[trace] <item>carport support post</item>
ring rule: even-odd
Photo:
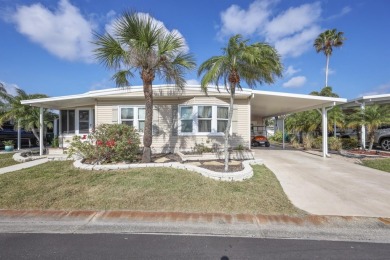
[[[328,140],[327,127],[327,109],[324,107],[322,107],[322,141],[323,155],[324,159],[327,155],[328,153],[328,143],[327,138]]]
[[[283,138],[282,136],[283,144],[283,149],[285,149],[285,116],[282,116],[282,134]]]
[[[361,139],[362,149],[365,150],[366,146],[366,136],[365,125],[362,125],[361,130]],[[361,110],[364,111],[365,109],[365,102],[362,102],[361,105]]]
[[[17,139],[17,150],[20,150],[21,148],[21,132],[20,119],[18,119],[18,124]]]
[[[40,107],[40,134],[39,132],[40,136],[39,144],[40,148],[40,156],[44,155],[43,154],[43,107]]]

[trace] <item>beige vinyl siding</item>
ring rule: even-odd
[[[228,105],[228,99],[221,99],[214,97],[195,97],[186,99],[154,99],[154,109],[153,124],[158,126],[157,135],[153,135],[153,140],[152,147],[154,152],[173,152],[179,150],[191,150],[197,144],[204,144],[211,147],[215,145],[223,148],[224,136],[183,136],[172,134],[173,125],[172,110],[172,105]],[[233,134],[231,144],[234,147],[240,145],[248,146],[250,137],[249,134],[250,124],[248,115],[249,111],[249,103],[248,99],[237,99],[235,102],[235,108],[233,112]],[[127,100],[97,100],[96,111],[97,115],[96,120],[96,125],[107,123],[116,123],[112,116],[118,115],[117,110],[118,106],[135,106],[144,105],[144,101],[140,100],[131,101]],[[141,136],[140,134],[142,144],[142,133]]]

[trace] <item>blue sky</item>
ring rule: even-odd
[[[365,0],[292,1],[284,0],[253,0],[249,1],[211,0],[186,1],[160,0],[97,1],[89,0],[0,0],[0,30],[2,36],[0,42],[0,81],[5,84],[11,93],[16,86],[30,93],[42,93],[51,96],[57,96],[83,93],[91,90],[116,87],[110,79],[114,71],[108,71],[95,60],[92,53],[94,47],[90,42],[94,40],[92,31],[103,32],[125,10],[133,10],[150,14],[159,21],[169,30],[178,30],[186,41],[190,52],[194,54],[198,65],[213,55],[219,55],[229,36],[239,33],[252,42],[259,41],[266,41],[276,48],[281,55],[285,69],[284,77],[272,85],[261,85],[256,88],[262,90],[307,94],[315,90],[319,91],[325,85],[325,57],[322,53],[317,54],[312,46],[314,40],[323,30],[336,28],[344,32],[347,39],[343,47],[334,50],[330,63],[329,85],[342,97],[353,98],[363,95],[390,93],[390,19],[387,14],[390,9],[390,1],[384,0],[369,1]],[[200,80],[196,75],[196,70],[187,74],[188,83],[196,83]],[[138,85],[142,82],[136,77],[131,81],[132,85]],[[155,84],[164,83],[156,79]]]

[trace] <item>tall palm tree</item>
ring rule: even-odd
[[[202,89],[206,92],[209,84],[214,83],[219,90],[219,85],[222,81],[226,90],[230,93],[230,105],[228,115],[228,122],[225,131],[225,141],[224,145],[225,155],[225,171],[228,171],[228,158],[229,160],[228,145],[233,111],[233,107],[236,89],[241,89],[241,80],[244,80],[251,88],[255,87],[257,83],[261,84],[266,83],[270,84],[274,82],[275,77],[281,77],[283,69],[279,55],[275,49],[266,43],[260,43],[248,44],[248,40],[244,40],[241,35],[235,35],[230,38],[227,47],[222,48],[223,55],[219,56],[214,56],[202,63],[198,70],[198,76],[203,75],[201,82]]]
[[[363,125],[367,128],[367,132],[369,141],[369,151],[373,150],[372,149],[375,137],[375,132],[381,125],[390,123],[390,105],[372,105],[370,106],[366,106],[363,110],[363,108],[356,109],[354,114],[351,115],[348,126],[351,127],[359,127]]]
[[[39,108],[23,105],[19,102],[22,100],[34,99],[41,98],[45,98],[49,96],[42,94],[28,94],[21,89],[16,89],[17,95],[13,96],[5,92],[0,92],[0,96],[7,104],[7,109],[4,113],[0,115],[0,126],[6,121],[13,119],[15,121],[20,123],[20,127],[24,128],[25,130],[32,131],[34,135],[38,141],[40,140],[39,136],[38,131],[40,124],[40,112]],[[52,128],[54,115],[46,110],[44,110],[44,128]]]
[[[316,49],[317,53],[322,52],[325,54],[326,58],[326,68],[325,87],[329,86],[328,85],[328,79],[329,61],[331,54],[332,56],[333,48],[336,47],[341,47],[343,44],[345,40],[344,36],[344,32],[338,32],[336,28],[331,30],[327,30],[321,33],[315,40],[313,45]]]
[[[144,148],[143,153],[142,162],[151,162],[152,127],[153,107],[153,93],[152,84],[156,75],[163,79],[168,83],[174,83],[181,88],[185,86],[184,72],[187,70],[195,68],[195,63],[192,55],[184,52],[185,43],[183,38],[176,32],[169,32],[159,23],[153,18],[147,14],[131,12],[124,12],[122,16],[115,22],[112,36],[108,33],[102,34],[96,34],[97,41],[93,42],[97,45],[95,52],[96,57],[106,68],[115,70],[116,72],[113,77],[118,87],[130,86],[128,79],[134,76],[134,72],[139,72],[143,83],[143,88],[145,100],[145,123],[143,141]]]

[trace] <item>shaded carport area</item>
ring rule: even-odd
[[[284,191],[292,203],[297,207],[311,214],[324,215],[355,216],[382,217],[390,217],[390,205],[389,201],[390,195],[390,174],[385,172],[366,167],[344,159],[338,156],[332,156],[332,158],[323,158],[320,156],[296,150],[269,150],[265,149],[255,149],[255,158],[263,160],[265,165],[273,172],[279,181]]]
[[[357,109],[361,108],[360,109],[364,110],[366,106],[377,104],[375,105],[389,105],[390,103],[390,94],[382,94],[380,95],[374,95],[364,96],[354,99],[350,100],[349,99],[347,103],[341,105],[341,108],[347,113],[352,113]],[[360,137],[361,147],[366,147],[366,128],[363,124],[361,127],[360,133]]]
[[[347,99],[340,98],[317,96],[286,93],[252,90],[251,109],[251,121],[258,119],[263,120],[266,118],[275,117],[279,116],[283,118],[283,123],[285,117],[289,114],[312,110],[316,110],[321,114],[322,122],[322,156],[324,157],[328,156],[328,148],[327,144],[328,132],[328,121],[327,117],[328,111],[337,105],[345,103]],[[284,122],[283,124],[283,132],[284,130]]]
[[[390,197],[390,177],[388,173],[358,165],[351,160],[334,155],[328,158],[326,142],[324,140],[321,154],[311,154],[297,150],[270,149],[264,148],[254,149],[256,159],[262,159],[264,163],[276,176],[288,197],[295,206],[311,214],[326,215],[382,217],[390,217],[390,205],[388,201]],[[251,103],[251,117],[265,117],[283,116],[293,113],[315,109],[321,111],[322,121],[323,137],[327,137],[327,111],[336,105],[346,103],[345,99],[260,91],[254,91]]]

